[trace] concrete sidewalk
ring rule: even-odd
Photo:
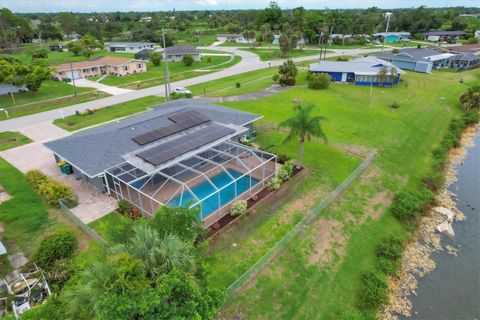
[[[79,79],[75,80],[75,85],[79,87],[87,87],[94,88],[112,95],[118,95],[127,93],[132,91],[134,91],[130,89],[126,89],[107,85],[97,82],[86,79]]]

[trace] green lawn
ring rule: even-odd
[[[16,147],[32,142],[29,138],[25,136],[18,132],[12,132],[9,131],[5,132],[0,132],[0,151],[1,151]]]
[[[88,226],[95,230],[98,234],[108,242],[112,240],[111,238],[113,233],[118,232],[118,227],[120,223],[135,223],[131,219],[121,215],[115,211],[114,211],[88,224]]]
[[[164,83],[165,62],[162,62],[160,66],[155,66],[151,63],[147,61],[147,72],[133,74],[121,77],[113,76],[108,76],[101,81],[102,84],[117,86],[123,86],[139,82],[147,82],[152,79],[158,80],[160,82],[151,82],[155,85]],[[208,68],[213,68],[230,60],[230,57],[224,56],[210,56],[211,62],[207,62],[207,58],[203,58],[202,61],[195,62],[190,66],[185,66],[182,62],[168,63],[171,80],[174,81],[176,75],[186,73],[191,77],[193,76],[205,74],[207,72],[196,72],[193,70]],[[224,65],[218,67],[223,69]],[[137,88],[135,86],[130,88]],[[237,62],[240,60],[234,60]]]
[[[252,52],[256,54],[260,57],[260,60],[265,61],[279,59],[285,59],[281,55],[280,49],[270,49],[258,48],[254,49],[248,48],[250,49],[243,49],[241,50]],[[320,51],[318,50],[307,50],[309,49],[301,50],[295,49],[288,53],[287,58],[293,58],[306,56],[310,56],[319,55]]]
[[[262,90],[270,87],[273,83],[272,77],[279,69],[275,67],[272,67],[248,72],[233,76],[194,85],[188,87],[188,89],[192,91],[192,94],[198,96],[206,94],[209,97],[221,97],[243,94]],[[302,85],[306,84],[306,71],[302,70],[297,74],[297,84]],[[240,87],[236,88],[236,83],[240,83]]]
[[[165,101],[164,97],[150,96],[114,105],[98,110],[91,114],[73,115],[67,117],[54,120],[54,124],[68,131],[74,131],[123,117],[143,111],[150,107]]]
[[[334,319],[344,310],[352,309],[358,304],[357,295],[361,287],[361,274],[376,267],[375,247],[386,235],[408,232],[386,209],[393,194],[404,185],[414,189],[430,170],[431,152],[441,140],[451,118],[459,115],[458,96],[469,86],[480,83],[479,70],[461,73],[438,73],[427,75],[411,72],[404,76],[404,82],[394,88],[374,88],[370,96],[370,88],[333,84],[328,90],[316,91],[305,88],[295,88],[260,100],[224,103],[230,107],[264,115],[264,121],[278,123],[292,114],[292,99],[301,98],[304,103],[312,102],[318,106],[318,113],[328,117],[323,127],[329,139],[329,144],[307,143],[305,163],[309,170],[307,177],[295,184],[294,190],[272,201],[272,207],[260,207],[253,216],[248,216],[224,232],[211,245],[212,267],[218,286],[227,286],[247,268],[249,262],[260,256],[259,252],[271,247],[280,234],[308,211],[308,206],[294,210],[290,219],[278,218],[289,204],[302,195],[306,204],[318,188],[324,192],[325,186],[332,187],[355,165],[338,149],[346,149],[355,152],[376,149],[379,155],[364,175],[358,180],[299,237],[251,283],[229,299],[219,318],[228,319],[238,315],[250,319]],[[282,153],[295,155],[298,143],[280,144],[281,134],[259,136],[261,144],[271,144],[282,149]],[[397,110],[389,107],[395,100],[400,106]],[[289,198],[290,194],[298,190],[303,192]],[[461,77],[465,83],[458,82]]]

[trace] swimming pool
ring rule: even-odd
[[[216,189],[207,181],[204,181],[191,189],[197,198],[201,200],[211,194],[211,196],[203,200],[201,204],[201,218],[203,219],[219,208],[218,193],[215,193]],[[248,175],[241,178],[234,183],[231,184],[220,191],[220,207],[235,199],[235,184],[237,188],[237,194],[239,195],[250,189],[250,178]],[[190,201],[194,202],[198,201],[187,191],[185,191],[182,198],[180,195],[173,198],[167,205],[177,207],[187,203]],[[225,172],[222,172],[210,179],[215,186],[219,189],[233,181],[231,177]],[[227,169],[229,174],[236,179],[242,175],[241,173],[233,169]],[[251,182],[252,187],[260,181],[252,177]]]

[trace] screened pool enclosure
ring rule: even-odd
[[[225,141],[219,144],[199,153],[189,155],[182,160],[173,162],[164,167],[160,167],[149,172],[127,162],[109,169],[105,173],[105,184],[108,193],[118,199],[125,199],[140,210],[142,214],[152,216],[160,205],[175,207],[187,205],[191,208],[200,206],[200,217],[206,228],[228,213],[228,204],[237,199],[247,199],[260,191],[268,180],[275,176],[276,170],[276,156],[270,153],[247,147],[231,141]]]

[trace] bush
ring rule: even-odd
[[[173,92],[170,94],[170,98],[171,100],[175,100],[185,98],[192,98],[192,94],[190,93],[179,93]]]
[[[445,178],[443,173],[440,168],[439,170],[434,170],[427,176],[422,179],[423,184],[424,183],[426,187],[433,191],[438,191],[443,186],[445,182]]]
[[[361,295],[361,308],[368,310],[378,310],[378,308],[388,302],[387,289],[388,287],[386,279],[384,275],[377,272],[370,271],[362,274],[362,279],[363,287]]]
[[[336,59],[336,61],[342,61],[344,62],[349,61],[348,57],[344,56],[338,56]]]
[[[479,112],[471,111],[466,111],[463,116],[462,119],[466,126],[467,125],[471,125],[479,122],[480,120],[480,114]]]
[[[279,171],[278,173],[278,177],[282,180],[284,181],[289,180],[293,173],[293,169],[295,165],[295,160],[289,160],[285,162],[285,163]]]
[[[210,57],[209,55],[206,59],[206,60],[207,63],[211,63],[212,61],[211,55]]]
[[[278,83],[279,79],[279,75],[278,74],[274,74],[272,77],[272,81],[275,83]]]
[[[71,277],[73,272],[72,273],[71,265],[66,258],[61,258],[63,259],[58,259],[54,261],[51,265],[44,269],[44,273],[51,288],[53,287],[62,288],[65,284]]]
[[[274,177],[269,181],[267,185],[267,189],[271,191],[278,190],[281,186],[282,180],[278,177]]]
[[[432,203],[434,198],[434,194],[428,189],[423,189],[425,190],[414,192],[406,191],[402,191],[397,194],[394,198],[393,203],[391,209],[395,217],[404,222],[410,224],[415,224],[422,215],[427,206]]]
[[[185,66],[192,66],[192,65],[194,61],[194,59],[192,55],[191,55],[188,54],[183,56],[182,61],[183,62]]]
[[[77,246],[77,240],[72,232],[58,232],[48,236],[41,241],[40,245],[34,254],[33,259],[40,267],[45,268],[52,266],[54,262],[60,259],[68,258],[73,253]]]
[[[32,59],[48,59],[48,52],[45,50],[40,49],[38,50],[34,50],[36,51],[32,52]]]
[[[396,101],[394,101],[394,102],[390,104],[390,108],[397,109],[400,107],[399,103]]]
[[[331,81],[331,77],[324,73],[320,73],[322,74],[311,74],[308,80],[308,87],[311,89],[324,89],[328,88]]]
[[[382,240],[376,247],[376,255],[378,258],[378,262],[380,270],[386,274],[393,275],[396,273],[399,261],[402,255],[403,251],[404,240],[397,236],[391,236]]]
[[[149,58],[150,62],[152,62],[153,65],[158,66],[161,64],[162,56],[159,52],[153,52],[149,54]]]
[[[127,200],[123,199],[119,200],[118,199],[117,206],[118,204],[117,212],[122,215],[130,215],[130,204]]]
[[[246,212],[247,208],[247,201],[245,200],[237,200],[233,202],[230,208],[229,213],[234,216],[242,215]]]
[[[241,87],[241,83],[240,82],[236,82],[236,85],[235,83],[236,88],[240,88]]]
[[[392,51],[393,54],[396,54],[400,53],[400,50],[396,48],[395,47]]]
[[[70,186],[66,185],[55,180],[45,175],[37,170],[31,170],[26,173],[26,178],[39,193],[46,202],[51,206],[55,207],[59,207],[59,200],[66,198],[72,199],[69,201],[72,205],[72,200],[75,204],[76,202],[73,192]]]

